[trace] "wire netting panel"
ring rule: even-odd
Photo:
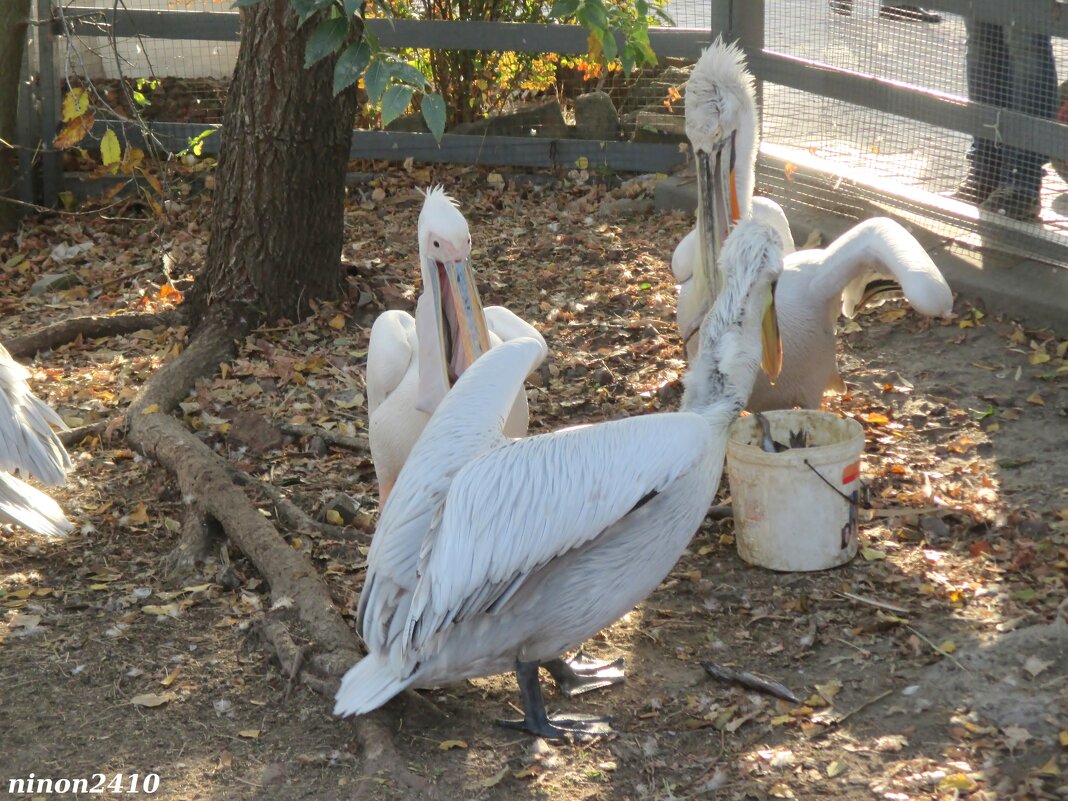
[[[214,123],[221,122],[223,97],[236,61],[239,42],[141,37],[111,37],[76,33],[60,44],[58,71],[62,81],[76,84],[91,81],[124,116],[130,116],[130,103],[136,103],[140,114],[148,120]],[[219,0],[122,0],[115,9],[120,17],[126,11],[145,10],[167,12],[177,22],[180,15],[193,12],[224,13],[232,11],[230,3]],[[80,7],[93,6],[109,11],[116,7],[114,0],[64,0],[56,8],[71,29],[65,9],[75,4]],[[123,79],[138,89],[137,101],[119,85]]]
[[[1068,79],[1068,42],[1039,34],[968,22],[958,15],[940,14],[937,19],[885,0],[768,0],[765,11],[765,49],[960,98],[977,101],[1051,119],[1058,111],[1057,75]],[[809,161],[816,158],[837,174],[845,174],[870,186],[886,186],[893,195],[916,191],[951,197],[976,207],[1006,183],[1041,188],[1038,224],[1008,221],[1010,227],[1028,226],[1036,233],[1061,245],[1068,245],[1068,186],[1053,165],[1039,166],[1045,158],[1008,149],[996,141],[997,131],[973,149],[971,136],[850,103],[768,83],[763,88],[763,142],[792,149]],[[797,185],[779,169],[764,169],[760,182],[776,193],[823,207],[842,202],[841,192],[835,197]],[[939,215],[936,227],[976,229],[977,220],[951,216]],[[849,193],[849,183],[844,181],[840,191]],[[1001,192],[990,203],[1000,203]]]

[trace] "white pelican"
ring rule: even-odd
[[[542,359],[548,354],[543,338],[534,328],[506,308],[494,306],[483,309],[470,265],[471,239],[466,219],[441,186],[427,190],[418,223],[419,259],[423,290],[414,316],[395,309],[379,315],[371,330],[366,371],[370,448],[380,488],[380,505],[384,505],[404,462],[431,415],[457,377],[483,353],[502,342],[519,337],[530,337],[541,343]],[[525,391],[519,387],[505,427],[506,434],[515,437],[526,435],[528,412]]]
[[[850,317],[868,300],[886,300],[885,290],[898,284],[913,308],[927,315],[946,315],[952,311],[952,293],[939,271],[921,245],[901,226],[888,218],[872,218],[858,224],[825,249],[793,252],[793,241],[783,209],[767,198],[752,199],[758,143],[756,106],[752,75],[745,68],[743,51],[718,39],[700,58],[686,87],[686,131],[697,161],[698,191],[698,224],[680,243],[673,254],[672,270],[680,285],[677,320],[691,360],[697,347],[693,334],[716,292],[718,249],[732,221],[748,214],[771,225],[781,234],[787,255],[775,297],[782,337],[784,370],[774,385],[759,375],[747,408],[758,411],[799,406],[818,409],[825,390],[844,388],[837,367],[835,352],[835,325],[839,310]]]
[[[723,260],[732,265],[723,290],[702,328],[700,353],[687,376],[682,412],[637,417],[511,440],[502,431],[516,392],[541,357],[541,343],[523,337],[496,347],[473,364],[444,398],[406,462],[373,539],[356,622],[369,654],[346,673],[336,697],[335,714],[366,714],[408,687],[427,687],[517,669],[525,718],[505,724],[545,737],[560,737],[566,731],[591,731],[600,721],[547,717],[541,695],[537,669],[616,620],[652,592],[674,565],[707,512],[723,466],[728,427],[744,406],[761,359],[761,325],[765,343],[778,339],[770,284],[781,272],[781,243],[773,230],[749,220],[739,225],[723,250]],[[766,369],[777,370],[778,342],[763,351]]]
[[[27,383],[29,371],[13,359],[4,347],[0,345],[0,522],[18,524],[45,536],[63,537],[71,530],[72,526],[57,503],[47,495],[12,475],[12,470],[32,475],[45,484],[53,486],[65,483],[66,472],[71,468],[71,462],[62,444],[50,426],[66,429],[64,422],[48,405],[32,394]]]

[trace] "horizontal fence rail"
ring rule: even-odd
[[[589,51],[588,30],[577,25],[472,21],[386,19],[369,19],[368,25],[384,47],[460,50],[485,50],[584,55]],[[84,36],[144,37],[183,40],[238,41],[240,36],[240,15],[236,13],[107,9],[84,6],[67,6],[62,15],[74,32]],[[710,31],[679,28],[650,28],[650,44],[659,57],[696,59],[715,37]],[[620,36],[617,43],[622,47],[623,40]]]

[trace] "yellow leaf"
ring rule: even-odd
[[[461,740],[447,740],[442,742],[438,746],[440,750],[463,749],[468,749],[468,742]]]
[[[302,538],[298,537],[293,537],[290,541],[291,547],[296,550],[300,550],[303,546],[303,542]]]
[[[844,772],[848,768],[845,762],[841,760],[835,760],[827,766],[826,771],[828,777],[833,778]]]
[[[875,561],[884,560],[887,558],[887,554],[883,551],[874,548],[866,547],[862,551],[862,557],[867,561]]]
[[[816,684],[815,688],[821,697],[830,704],[842,687],[842,682],[837,679],[833,679],[823,684]]]
[[[1026,398],[1026,402],[1034,405],[1045,406],[1045,403],[1043,399],[1040,394],[1036,391]]]
[[[906,310],[902,309],[891,309],[879,315],[878,319],[882,322],[893,322],[902,318],[907,314]]]
[[[1030,355],[1028,360],[1031,365],[1038,365],[1050,361],[1051,357],[1046,353],[1042,351],[1033,351]]]
[[[102,163],[106,166],[117,165],[120,161],[122,157],[121,146],[115,132],[109,128],[105,133],[101,140],[100,148]]]
[[[163,605],[146,605],[141,608],[143,613],[165,617],[170,616],[176,616],[179,609],[178,605],[174,603]]]
[[[888,424],[890,421],[888,417],[880,413],[868,413],[861,416],[864,420],[872,424],[881,425]]]
[[[142,410],[142,414],[149,414],[156,413],[160,411],[159,405],[155,403],[148,406]]]
[[[964,773],[958,773],[947,776],[938,783],[938,789],[943,790],[957,790],[965,792],[971,792],[978,788],[977,782]]]
[[[131,703],[135,705],[152,708],[160,706],[169,702],[177,697],[174,692],[168,692],[163,694],[146,693],[135,696],[131,699]]]
[[[1058,765],[1056,754],[1050,758],[1046,764],[1039,768],[1037,772],[1041,775],[1054,776],[1058,776],[1062,773]]]
[[[946,654],[952,654],[957,650],[957,646],[955,645],[954,641],[950,640],[945,640],[937,647],[940,651]]]
[[[798,168],[795,164],[787,162],[784,166],[784,173],[785,177],[788,182],[792,182],[794,178],[794,174],[796,173]]]
[[[336,509],[329,509],[326,514],[326,522],[332,525],[338,526],[342,526],[344,523],[342,516]]]
[[[597,35],[591,31],[588,36],[587,46],[588,46],[590,60],[595,62],[601,60],[602,52],[601,41]]]
[[[345,324],[345,317],[343,314],[339,313],[329,321],[328,325],[332,328],[336,330],[340,330],[344,328]]]
[[[161,686],[167,687],[171,686],[178,676],[181,669],[177,668],[160,681]]]
[[[1068,747],[1068,731],[1062,730],[1058,736],[1059,742],[1062,747]]]
[[[580,156],[580,157],[576,159],[575,166],[580,170],[584,170],[588,169],[589,163],[588,158],[584,156]]]
[[[246,729],[238,732],[238,736],[243,738],[250,739],[258,739],[260,735],[260,730],[256,729]]]
[[[54,140],[53,145],[56,149],[65,149],[73,146],[80,142],[90,131],[94,122],[94,114],[90,112],[74,119],[62,128]]]
[[[69,122],[85,114],[89,109],[90,97],[88,92],[82,88],[73,88],[68,92],[64,98],[62,106],[62,122]]]
[[[479,780],[469,786],[470,789],[488,789],[494,787],[502,781],[509,772],[509,768],[505,767],[492,776],[487,777]]]

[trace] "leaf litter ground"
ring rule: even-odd
[[[839,356],[850,391],[826,406],[863,423],[866,436],[864,475],[875,511],[861,525],[861,553],[845,568],[813,574],[779,574],[748,566],[736,556],[732,521],[706,522],[671,575],[649,600],[587,645],[594,657],[627,657],[627,684],[567,702],[548,691],[551,707],[614,715],[618,738],[582,744],[544,743],[493,727],[494,718],[512,715],[518,696],[511,676],[493,677],[397,700],[389,709],[400,753],[448,799],[1062,798],[1068,793],[1068,666],[1060,627],[1036,627],[1059,620],[1068,572],[1068,461],[1065,457],[1066,333],[1029,329],[958,299],[954,320],[930,322],[891,302],[844,326]],[[484,302],[505,304],[543,331],[552,356],[528,388],[533,432],[678,407],[683,362],[675,327],[670,251],[692,223],[685,215],[650,212],[651,180],[635,180],[610,189],[587,174],[511,176],[479,169],[363,166],[350,188],[345,252],[347,297],[299,323],[263,328],[243,341],[239,354],[181,404],[186,423],[217,450],[326,524],[286,530],[287,540],[319,565],[346,616],[354,613],[377,513],[373,467],[365,450],[335,446],[315,429],[366,441],[364,365],[370,323],[385,308],[411,309],[418,292],[415,232],[420,187],[439,180],[458,198],[472,228]],[[81,530],[60,544],[12,530],[0,532],[0,790],[13,778],[159,773],[161,798],[397,798],[411,794],[382,776],[361,774],[361,757],[346,723],[329,716],[330,702],[287,680],[258,642],[255,623],[270,603],[268,589],[240,553],[227,551],[177,583],[164,579],[160,561],[176,542],[184,505],[171,476],[127,448],[112,427],[72,449],[77,470],[55,495]],[[0,342],[69,316],[168,309],[203,258],[208,197],[201,191],[172,204],[172,224],[160,228],[136,197],[98,214],[40,218],[0,241],[5,287]],[[150,374],[184,347],[185,330],[157,330],[65,345],[34,360],[33,387],[74,426],[114,420]],[[700,663],[708,660],[782,681],[805,700],[800,707],[708,679]],[[27,294],[32,284],[48,273],[73,273],[75,282],[39,297]]]

